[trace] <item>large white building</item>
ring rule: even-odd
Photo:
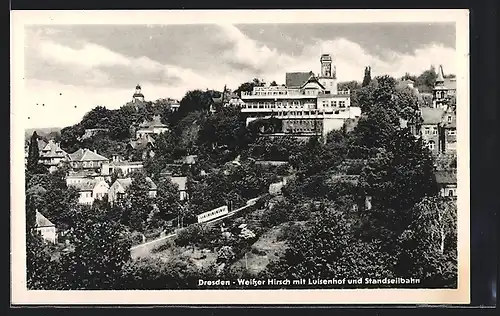
[[[254,87],[253,92],[242,92],[241,98],[245,102],[241,106],[241,111],[247,115],[247,124],[257,119],[263,119],[276,118],[280,125],[271,132],[288,134],[309,135],[320,134],[324,135],[330,131],[341,129],[347,119],[355,119],[361,115],[360,107],[350,107],[350,90],[339,91],[337,85],[336,69],[332,62],[332,57],[328,54],[323,54],[320,59],[321,67],[321,72],[318,77],[312,72],[295,72],[286,74],[286,85],[279,86]]]

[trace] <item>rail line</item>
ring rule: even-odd
[[[182,228],[175,233],[170,234],[142,244],[136,245],[130,248],[131,256],[134,257],[139,257],[142,249],[144,249],[143,253],[149,253],[150,249],[149,248],[158,244],[158,246],[162,242],[177,236],[178,232],[185,229],[190,226],[195,224],[191,224],[186,227]],[[253,206],[261,199],[268,194],[265,194],[258,197],[248,200],[246,205],[230,212],[222,216],[213,219],[203,223],[204,224],[212,224],[220,221],[230,217],[236,214],[241,211]]]

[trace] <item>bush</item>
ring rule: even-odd
[[[212,249],[219,245],[222,236],[220,231],[217,226],[209,226],[202,224],[193,224],[182,230],[177,234],[177,238],[175,240],[176,245],[181,246],[197,246],[201,248],[207,248]]]
[[[302,235],[303,229],[302,225],[294,223],[289,223],[289,224],[283,227],[280,231],[279,235],[277,236],[277,240],[280,241],[292,240],[296,240],[301,233]]]
[[[289,220],[290,206],[287,202],[280,201],[271,209],[267,209],[262,215],[261,221],[261,225],[265,227],[272,227],[288,221]]]
[[[129,239],[132,245],[138,245],[142,243],[143,241],[143,239],[142,234],[136,231],[134,231],[128,235],[128,239]]]
[[[252,247],[251,252],[257,255],[261,256],[265,256],[267,253],[265,251],[257,249],[258,248]]]

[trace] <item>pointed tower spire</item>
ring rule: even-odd
[[[439,65],[439,68],[436,80],[436,83],[440,83],[443,82],[444,84],[444,75],[442,65]]]

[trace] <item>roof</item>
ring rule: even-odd
[[[36,227],[55,227],[55,225],[38,211],[36,211]]]
[[[307,82],[310,77],[314,75],[315,74],[311,71],[309,72],[296,72],[286,73],[286,78],[285,83],[286,87],[290,88],[291,87],[298,87],[302,86],[305,82]]]
[[[307,81],[302,84],[301,87],[302,88],[308,83],[312,82],[316,83],[323,89],[325,89],[325,87],[320,83],[316,77],[309,77]]]
[[[69,154],[71,161],[106,161],[109,159],[92,151],[88,149],[80,149],[75,152],[71,154]]]
[[[170,177],[171,181],[176,184],[178,185],[180,191],[185,191],[187,187],[186,185],[187,183],[187,177]]]
[[[436,83],[440,83],[444,82],[444,74],[443,70],[442,65],[439,65],[438,73],[437,74]]]
[[[436,182],[439,184],[457,184],[457,176],[455,171],[447,170],[443,170],[441,171],[437,171],[435,172]]]
[[[141,125],[140,123],[140,128],[144,128],[161,127],[167,127],[167,125],[161,122],[161,118],[159,115],[155,115],[152,120],[148,121],[145,120]]]
[[[423,118],[422,124],[438,124],[442,122],[442,118],[444,113],[444,110],[437,108],[433,108],[423,107],[425,108],[421,108],[421,114],[422,120]]]
[[[98,182],[101,182],[94,179],[85,179],[82,181],[77,183],[73,183],[69,186],[76,188],[76,189],[81,192],[84,191],[92,191]]]
[[[60,148],[59,144],[56,143],[52,140],[50,140],[42,150],[41,156],[44,157],[63,157],[68,156],[66,152]]]
[[[139,161],[133,161],[135,162],[127,161],[112,161],[111,163],[110,161],[110,166],[143,166],[143,162]]]
[[[38,144],[38,148],[40,152],[47,144],[44,140],[40,139],[38,139],[37,142]]]
[[[116,180],[125,190],[132,184],[132,178],[128,177],[129,178],[120,178]],[[156,185],[152,180],[151,178],[147,177],[146,178],[147,183],[148,181],[149,189],[152,190],[157,190],[157,186]]]
[[[97,176],[101,175],[93,170],[80,170],[78,171],[72,171],[68,174],[66,178],[80,178]]]

